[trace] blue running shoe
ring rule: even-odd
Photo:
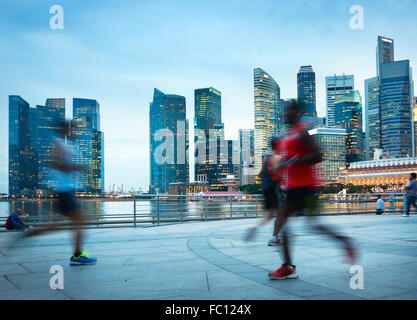
[[[76,257],[73,255],[70,259],[70,265],[72,266],[83,265],[96,264],[97,260],[98,259],[94,257],[90,257],[86,251],[84,251],[77,257]]]

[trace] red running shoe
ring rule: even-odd
[[[294,279],[298,278],[298,274],[296,272],[296,266],[288,266],[284,264],[278,269],[279,270],[269,272],[269,277],[272,279],[282,280],[285,279]]]

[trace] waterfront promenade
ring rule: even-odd
[[[87,230],[87,250],[98,258],[98,265],[90,266],[69,267],[68,262],[71,252],[72,234],[66,231],[24,240],[18,243],[16,248],[8,251],[7,246],[14,233],[0,232],[0,299],[220,299],[224,300],[233,299],[417,299],[417,215],[406,218],[396,215],[322,216],[321,221],[334,226],[357,240],[361,249],[361,255],[357,264],[364,268],[364,289],[351,290],[350,285],[350,265],[344,262],[344,256],[338,244],[325,237],[315,234],[306,227],[306,217],[292,218],[290,229],[295,238],[294,258],[300,278],[295,280],[274,281],[267,278],[268,270],[277,268],[281,262],[281,247],[268,247],[266,243],[270,236],[272,223],[262,228],[253,242],[243,242],[242,238],[247,228],[256,224],[259,219],[251,219],[199,222],[148,227],[103,228]],[[64,270],[64,290],[51,290],[49,283],[51,276],[48,271],[52,265],[61,265]]]

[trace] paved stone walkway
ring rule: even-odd
[[[98,265],[73,267],[68,265],[71,249],[72,234],[66,231],[24,240],[17,243],[15,249],[7,249],[8,245],[15,234],[4,232],[0,233],[0,299],[219,299],[223,300],[238,299],[417,299],[417,217],[362,215],[321,217],[321,222],[331,225],[356,239],[361,247],[361,255],[358,264],[364,268],[364,289],[351,290],[350,285],[350,265],[344,262],[344,255],[338,243],[315,233],[308,228],[309,219],[305,217],[291,218],[290,231],[294,238],[294,259],[300,278],[295,280],[275,281],[268,279],[267,272],[280,266],[282,247],[270,247],[266,245],[271,233],[272,223],[260,229],[254,241],[246,243],[242,239],[248,227],[255,225],[260,220],[256,219],[190,223],[147,228],[92,229],[87,231],[87,250],[98,258]],[[49,283],[52,274],[48,272],[52,265],[61,265],[64,270],[64,290],[51,290]]]

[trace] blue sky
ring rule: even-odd
[[[296,73],[301,65],[312,65],[316,73],[317,85],[317,107],[319,115],[325,116],[325,76],[344,73],[355,75],[355,87],[363,93],[363,80],[375,75],[375,48],[377,35],[384,35],[395,39],[395,60],[409,59],[413,68],[417,60],[416,21],[417,0],[361,0],[350,1],[334,0],[284,1],[278,0],[180,1],[130,0],[120,1],[91,0],[87,1],[64,0],[1,0],[0,5],[0,131],[0,192],[7,192],[8,142],[8,94],[19,94],[33,106],[44,103],[47,98],[67,98],[67,117],[72,115],[72,97],[97,99],[101,106],[101,128],[105,135],[105,188],[112,184],[147,188],[149,183],[149,155],[148,114],[154,86],[166,93],[185,95],[188,119],[192,119],[194,106],[194,89],[213,86],[222,92],[222,112],[227,138],[236,139],[239,128],[253,128],[253,67],[262,67],[280,84],[282,98],[296,97]],[[57,4],[64,8],[64,30],[49,29],[50,7]],[[349,25],[351,15],[348,11],[352,5],[361,5],[364,9],[364,30],[352,30]]]

